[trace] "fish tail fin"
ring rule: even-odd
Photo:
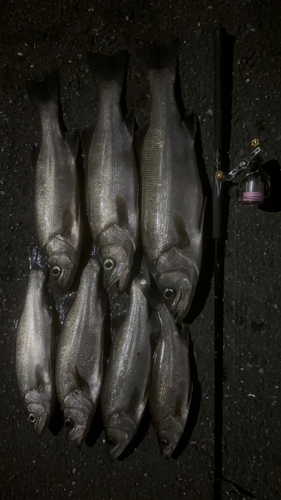
[[[94,53],[88,52],[87,57],[90,70],[94,79],[98,85],[106,81],[115,81],[119,83],[122,88],[125,78],[127,69],[128,61],[128,53],[125,49],[111,56],[107,56],[103,54],[99,53]]]
[[[32,245],[28,247],[29,259],[29,268],[30,270],[37,269],[39,268],[47,271],[48,268],[47,263],[40,250],[36,245]]]
[[[26,88],[29,95],[34,104],[37,109],[42,105],[54,103],[57,107],[59,103],[59,79],[57,74],[53,73],[48,75],[47,75],[43,81],[36,81],[30,80],[26,81]]]
[[[170,68],[174,70],[177,64],[178,56],[177,44],[177,40],[175,40],[168,44],[156,46],[154,45],[146,45],[142,48],[136,49],[136,58],[137,56],[139,67],[146,76],[150,70],[155,69],[160,70],[166,68]]]

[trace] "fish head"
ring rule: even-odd
[[[179,324],[183,321],[190,307],[193,294],[193,287],[188,270],[184,269],[178,269],[176,270],[162,273],[158,279],[159,286],[166,304],[171,314],[176,317],[176,320]]]
[[[58,287],[64,292],[68,290],[72,283],[76,270],[77,265],[73,259],[70,252],[58,252],[50,255],[49,260],[48,258],[51,273]]]
[[[131,441],[136,432],[136,428],[132,420],[125,413],[122,412],[112,415],[106,423],[106,431],[107,441],[109,445],[109,456],[112,461],[117,459],[123,452]]]
[[[44,406],[39,403],[29,403],[28,405],[27,403],[28,417],[29,421],[33,424],[35,430],[38,435],[41,436],[42,434],[47,428],[50,418],[50,412],[47,411],[44,407]]]
[[[183,431],[181,426],[176,419],[172,417],[168,417],[163,423],[157,434],[159,445],[160,451],[167,459],[173,454],[182,435]]]
[[[103,265],[105,273],[109,281],[109,285],[111,286],[117,282],[119,282],[119,288],[121,292],[124,291],[128,283],[133,257],[134,250],[132,244],[130,245],[109,245],[105,247],[101,248],[101,252]]]
[[[75,443],[79,448],[85,439],[88,432],[93,414],[93,405],[78,391],[73,391],[64,401],[64,421],[65,427],[67,431],[69,439]]]

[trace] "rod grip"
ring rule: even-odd
[[[224,50],[225,30],[222,28],[216,28],[214,35],[214,71],[215,69],[214,82],[214,144],[215,150],[222,150],[223,146],[223,94],[224,90],[223,85],[223,54]]]

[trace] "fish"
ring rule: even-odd
[[[101,399],[101,407],[103,420],[106,431],[107,440],[110,447],[109,454],[111,460],[117,459],[135,436],[146,406],[151,367],[151,361],[150,326],[148,305],[145,295],[148,283],[140,274],[133,280],[130,293],[130,301],[128,310],[125,320],[117,332],[112,345],[107,366]]]
[[[128,54],[125,50],[112,56],[107,56],[100,53],[88,53],[88,61],[91,72],[99,90],[99,109],[96,127],[88,140],[82,137],[83,146],[87,160],[87,175],[86,202],[88,219],[94,243],[101,253],[104,270],[110,286],[116,283],[120,291],[124,291],[128,283],[138,236],[138,176],[133,143],[134,137],[134,121],[131,115],[124,118],[121,107],[121,94],[126,74]]]
[[[82,273],[76,298],[65,320],[58,348],[56,366],[56,387],[58,400],[64,415],[65,426],[68,432],[68,438],[79,447],[85,440],[99,400],[103,376],[104,352],[104,321],[107,303],[106,292],[102,288],[102,266],[96,251],[94,251]]]
[[[34,246],[30,251],[30,270],[26,297],[22,314],[18,324],[16,339],[16,375],[19,388],[26,405],[29,419],[38,435],[42,434],[47,428],[53,411],[55,399],[54,364],[54,332],[52,324],[52,311],[49,306],[46,288],[46,282],[48,275],[48,267],[38,248]]]
[[[71,285],[75,275],[80,258],[82,226],[81,215],[80,190],[76,162],[77,153],[79,142],[79,134],[63,133],[64,126],[60,117],[61,112],[59,101],[59,82],[57,76],[50,74],[42,81],[30,81],[26,82],[27,91],[35,106],[40,120],[41,130],[40,145],[33,151],[33,161],[35,169],[35,226],[39,244],[47,259],[54,281],[63,292],[67,291]]]
[[[140,130],[136,141],[141,173],[141,231],[143,248],[148,258],[150,270],[161,292],[164,301],[178,322],[182,322],[190,308],[198,280],[200,270],[202,253],[202,232],[204,213],[204,204],[202,188],[197,164],[194,146],[196,131],[196,119],[193,112],[183,120],[176,101],[175,92],[177,53],[175,45],[156,47],[147,47],[139,51],[137,55],[141,69],[145,74],[149,84],[151,97],[151,107],[149,123],[144,129]]]
[[[172,455],[184,431],[188,417],[191,399],[192,388],[190,371],[187,327],[183,326],[180,334],[177,326],[166,305],[161,302],[156,309],[160,323],[160,334],[154,354],[153,359],[151,381],[149,392],[149,407],[154,428],[158,438],[160,450],[163,455],[168,458]]]

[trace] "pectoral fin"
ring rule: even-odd
[[[82,377],[76,365],[70,365],[69,368],[69,370],[72,375],[77,387],[81,392],[85,394],[88,390],[89,392],[89,385],[87,381],[84,377]]]
[[[116,195],[116,200],[117,212],[118,222],[120,227],[122,227],[127,226],[129,221],[128,216],[128,207],[125,199],[120,195]]]
[[[190,333],[187,325],[183,323],[182,322],[180,333],[181,338],[186,345],[187,347],[187,349],[189,349],[190,339]]]
[[[178,395],[176,399],[175,406],[175,417],[178,418],[176,417],[181,417],[182,407],[182,396]]]
[[[63,213],[63,230],[61,236],[65,238],[70,238],[72,230],[73,224],[73,217],[72,213],[68,210],[65,210]]]
[[[129,405],[128,412],[130,415],[131,413],[134,414],[138,409],[138,407],[140,403],[140,392],[138,388],[136,386],[131,397]]]
[[[183,249],[190,245],[190,241],[186,228],[185,223],[181,215],[175,213],[174,218],[174,222],[178,237],[178,242],[179,240],[178,248]]]
[[[35,368],[35,371],[36,387],[38,391],[39,392],[43,392],[45,387],[45,384],[44,371],[41,365],[39,364],[37,364]]]

